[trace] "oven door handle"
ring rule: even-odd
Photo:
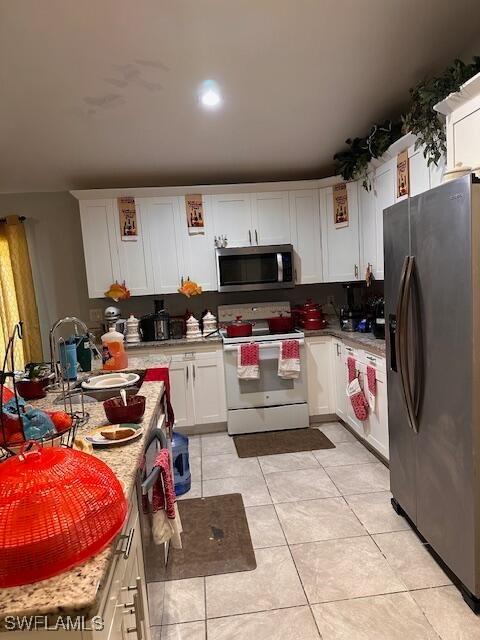
[[[157,480],[160,471],[160,467],[154,467],[150,472],[145,479],[141,484],[141,489],[142,495],[147,495],[149,491],[153,485]],[[159,441],[161,449],[168,447],[167,439],[165,435],[161,429],[156,429],[151,441],[152,442],[156,437]]]
[[[281,254],[280,252],[276,254],[277,258],[277,271],[278,269],[277,277],[277,281],[279,282],[283,282],[284,278],[283,269],[283,259],[282,252]]]
[[[280,348],[281,344],[281,341],[276,341],[274,342],[269,342],[259,343],[259,348],[262,349],[273,347]],[[223,349],[227,352],[236,351],[240,348],[241,345],[237,343],[238,344],[228,344],[224,345]],[[299,345],[302,346],[304,345],[304,339],[298,339]]]

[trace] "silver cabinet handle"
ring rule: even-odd
[[[186,371],[186,380],[188,384],[189,378],[189,367],[187,364]]]
[[[355,278],[358,278],[359,273],[358,266],[356,263],[354,266],[354,272]]]
[[[255,229],[255,238],[257,246],[259,244],[258,240],[258,236],[257,229]]]
[[[297,277],[297,270],[295,267],[294,272],[294,280],[296,284],[298,280]]]
[[[193,380],[195,383],[196,375],[196,371],[195,364],[191,365],[193,366]]]
[[[138,618],[137,612],[138,606],[139,597],[136,593],[133,598],[134,602],[133,610],[130,612],[135,615],[135,619],[136,625],[135,627],[126,628],[126,633],[128,634],[132,633],[136,633],[138,640],[142,640],[143,636],[142,630],[142,626],[141,622]]]
[[[125,549],[118,549],[114,552],[117,554],[123,554],[124,559],[128,559],[133,541],[134,534],[135,532],[135,528],[131,528],[128,535],[124,534],[120,536],[120,540],[127,540],[126,544]]]
[[[252,239],[251,232],[250,228],[248,232],[249,234],[249,242],[251,246],[252,243]]]

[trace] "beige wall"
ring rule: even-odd
[[[67,315],[76,315],[87,320],[89,307],[78,204],[76,200],[67,192],[47,193],[0,194],[0,217],[10,214],[14,214],[26,216],[25,226],[28,239],[44,348],[44,357],[48,357],[48,330],[58,318]]]

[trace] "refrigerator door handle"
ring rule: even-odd
[[[414,267],[415,263],[414,256],[409,256],[407,268],[405,276],[404,291],[402,306],[401,327],[401,336],[400,340],[401,344],[401,355],[400,359],[401,363],[400,371],[401,371],[402,386],[407,409],[407,414],[411,429],[418,434],[418,426],[417,413],[415,409],[410,376],[411,368],[409,360],[409,312],[411,296],[412,279],[414,271]]]
[[[409,263],[409,256],[405,256],[400,278],[399,291],[397,300],[396,311],[395,347],[396,357],[398,364],[398,369],[402,377],[402,357],[401,340],[402,336],[401,332],[402,312],[404,296],[406,271]]]

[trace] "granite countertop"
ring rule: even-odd
[[[32,584],[4,589],[0,589],[0,632],[2,627],[1,620],[8,616],[39,615],[51,616],[66,615],[84,615],[88,617],[95,614],[101,598],[103,587],[108,576],[117,543],[117,538],[107,548],[83,564],[52,578]],[[125,494],[130,497],[134,489],[137,470],[143,455],[147,435],[154,420],[163,394],[164,386],[163,382],[144,382],[140,393],[146,397],[146,408],[143,420],[144,432],[140,438],[127,445],[105,449],[94,449],[94,455],[105,462],[112,469],[124,486]],[[90,416],[88,422],[76,432],[78,436],[84,435],[96,427],[107,424],[102,402],[85,404]],[[40,408],[51,408],[56,393],[47,395],[45,399],[31,403]]]
[[[346,332],[335,326],[329,326],[321,330],[304,330],[305,337],[326,336],[332,336],[340,339],[346,344],[358,348],[362,348],[370,352],[380,356],[385,357],[386,353],[386,344],[384,339],[378,339],[371,333]]]
[[[218,344],[222,342],[222,338],[217,334],[209,338],[188,339],[185,337],[177,339],[172,339],[160,341],[155,341],[135,343],[125,343],[126,350],[139,349],[164,349],[168,347],[184,346],[189,345],[197,345]]]

